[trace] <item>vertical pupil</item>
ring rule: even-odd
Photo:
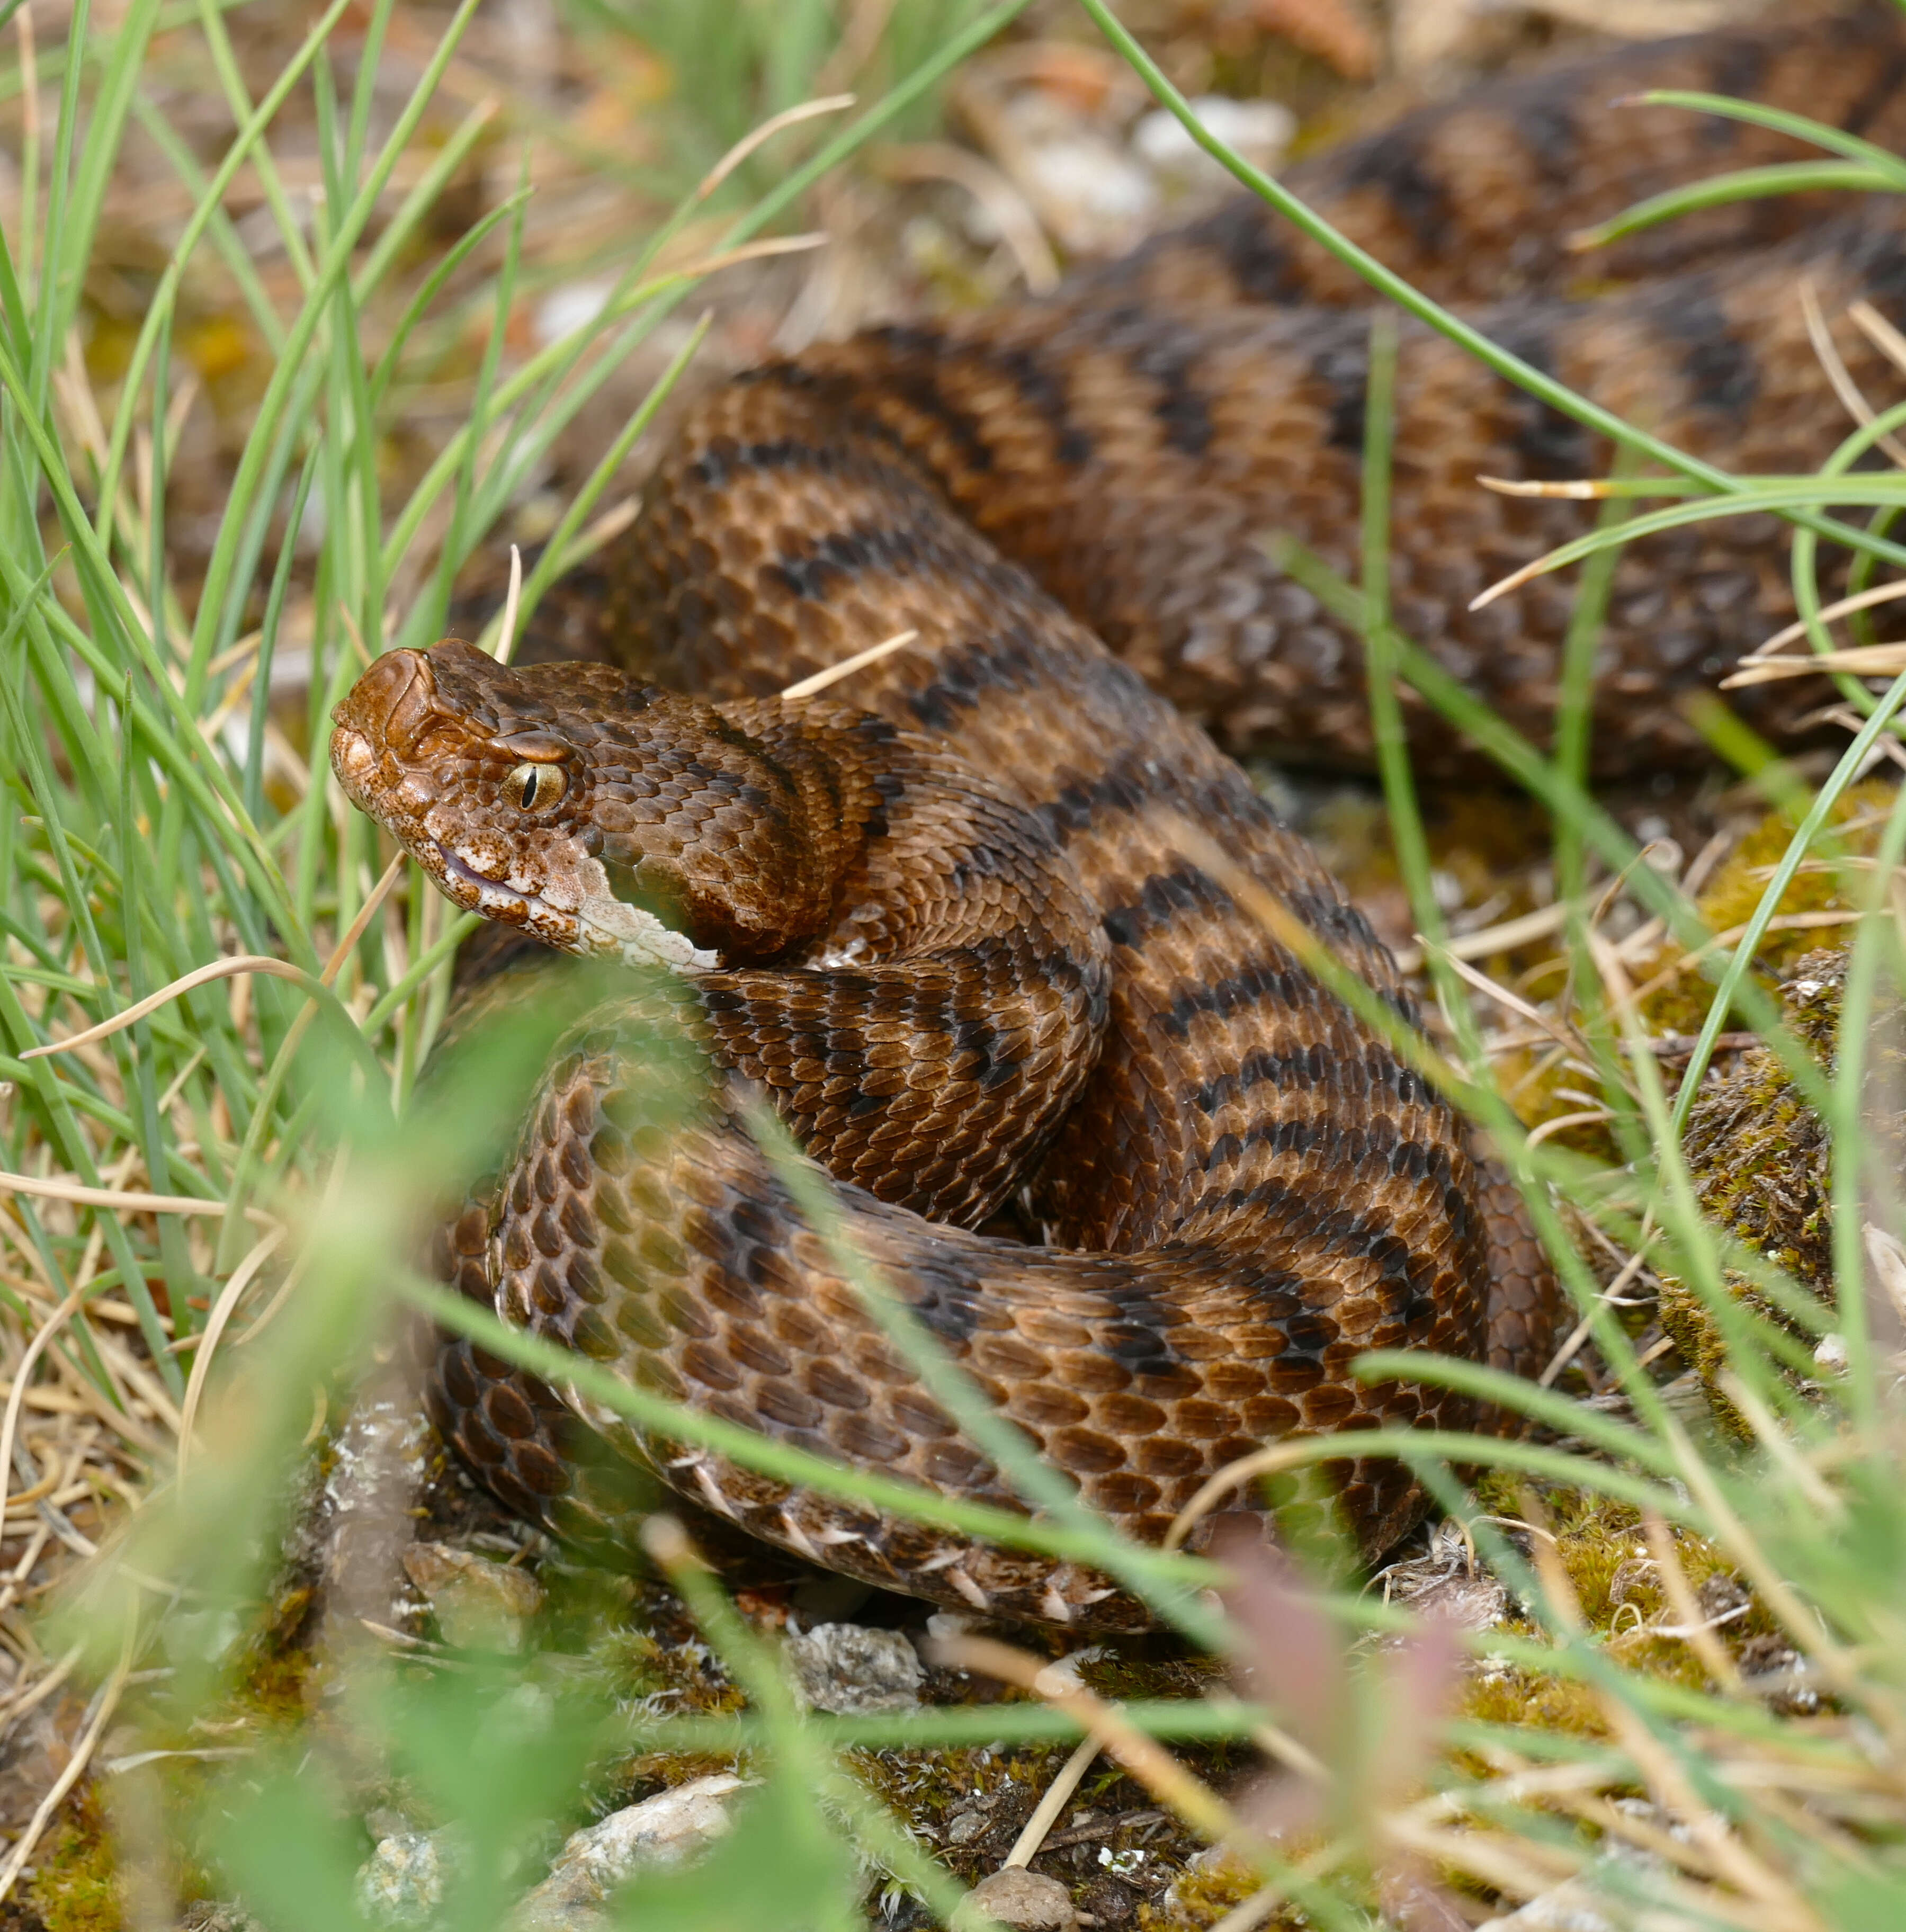
[[[553,805],[561,800],[566,791],[566,778],[560,767],[525,761],[511,770],[504,782],[505,796],[512,798],[518,808],[525,812],[539,811],[545,802]]]

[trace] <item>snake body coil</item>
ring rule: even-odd
[[[746,1100],[764,1089],[841,1186],[847,1235],[1083,1498],[1146,1540],[1225,1462],[1292,1432],[1342,1432],[1342,1502],[1368,1548],[1392,1541],[1423,1506],[1405,1471],[1355,1453],[1355,1432],[1384,1423],[1470,1424],[1466,1400],[1350,1373],[1370,1348],[1431,1349],[1532,1373],[1552,1347],[1561,1298],[1505,1186],[1472,1158],[1460,1120],[1238,900],[1238,868],[1409,1018],[1410,994],[1363,919],[1205,731],[1349,760],[1367,752],[1366,703],[1350,634],[1273,562],[1263,539],[1281,530],[1347,567],[1354,548],[1367,328],[1341,271],[1247,207],[1167,239],[1037,305],[929,328],[883,330],[750,374],[700,404],[652,480],[640,520],[549,627],[572,654],[618,662],[497,667],[464,645],[380,659],[340,709],[333,764],[351,795],[404,840],[452,897],[562,946],[662,959],[677,976],[669,1005],[714,1069],[683,1113],[642,1078],[612,1017],[579,1032],[547,1076],[507,1172],[444,1233],[446,1272],[509,1320],[718,1415],[947,1492],[1019,1508],[998,1474],[917,1385],[745,1129]],[[1676,247],[1682,270],[1583,303],[1554,296],[1558,234],[1692,171],[1790,155],[1791,142],[1714,119],[1599,104],[1653,81],[1753,93],[1885,136],[1901,118],[1906,35],[1883,8],[1811,28],[1770,28],[1643,51],[1433,112],[1318,166],[1303,188],[1343,226],[1433,290],[1485,303],[1484,327],[1586,392],[1717,463],[1775,471],[1817,463],[1841,418],[1792,292],[1804,268],[1829,315],[1861,295],[1886,313],[1906,294],[1895,217],[1769,204],[1714,212]],[[1547,588],[1472,614],[1466,600],[1493,576],[1583,526],[1583,506],[1487,496],[1473,478],[1592,473],[1607,452],[1425,332],[1404,331],[1398,366],[1394,605],[1400,619],[1518,724],[1545,731],[1568,598]],[[585,1425],[750,1532],[838,1570],[963,1607],[1118,1628],[1145,1614],[1095,1574],[791,1489],[704,1453],[653,1441],[458,1343],[440,1359],[434,1406],[467,1460],[514,1507],[559,1522],[583,1501],[569,1448]],[[1610,760],[1685,756],[1693,737],[1676,700],[1777,622],[1783,567],[1773,532],[1733,523],[1637,544],[1617,579],[1602,689]],[[807,703],[775,692],[906,629],[918,640]],[[1032,1246],[978,1228],[1019,1187],[1046,1234]],[[1847,341],[1845,362],[1880,394],[1877,352]],[[1660,265],[1645,241],[1613,264],[1637,277]],[[1431,763],[1456,758],[1418,719]]]

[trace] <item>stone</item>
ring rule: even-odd
[[[1082,1926],[1087,1922],[1103,1928],[1127,1928],[1136,1924],[1139,1895],[1116,1878],[1103,1875],[1091,1880],[1083,1887],[1075,1904]]]
[[[514,1932],[589,1932],[609,1922],[601,1909],[616,1888],[638,1871],[683,1863],[727,1832],[733,1822],[728,1802],[734,1793],[757,1781],[720,1773],[694,1780],[617,1811],[570,1836],[554,1861],[547,1878],[522,1899],[512,1921]]]
[[[1261,171],[1271,171],[1282,160],[1297,127],[1296,118],[1289,108],[1275,101],[1206,95],[1194,98],[1190,104],[1204,129]],[[1133,152],[1141,163],[1173,187],[1182,189],[1230,188],[1232,179],[1221,164],[1202,149],[1176,117],[1161,109],[1147,114],[1138,123],[1132,138]]]
[[[1658,1906],[1638,1902],[1666,1890],[1676,1876],[1665,1860],[1655,1852],[1611,1836],[1605,1838],[1601,1854],[1578,1875],[1525,1902],[1514,1911],[1487,1922],[1478,1932],[1641,1932],[1641,1928],[1679,1921],[1675,1914],[1664,1915]],[[1613,1808],[1687,1843],[1691,1837],[1685,1826],[1674,1822],[1665,1812],[1644,1800],[1618,1798]],[[1619,1869],[1619,1882],[1602,1885],[1601,1879],[1613,1869]]]
[[[1055,1879],[1010,1865],[987,1876],[974,1886],[954,1918],[955,1932],[977,1932],[995,1926],[1007,1928],[1009,1932],[1073,1932],[1079,1922],[1067,1888]]]
[[[1570,1880],[1530,1900],[1509,1915],[1488,1920],[1478,1932],[1628,1932],[1634,1922],[1627,1918],[1612,1918],[1605,1902],[1577,1881]]]
[[[460,1648],[519,1652],[527,1640],[528,1624],[542,1605],[544,1594],[536,1580],[525,1571],[442,1543],[420,1541],[408,1546],[402,1553],[403,1567],[413,1584],[426,1597],[446,1641]]]
[[[359,1906],[368,1918],[392,1927],[425,1927],[434,1922],[461,1860],[461,1846],[454,1826],[431,1832],[401,1831],[380,1838],[356,1876],[356,1888]]]
[[[911,1642],[901,1633],[844,1623],[818,1624],[804,1634],[790,1634],[783,1648],[803,1700],[813,1709],[836,1714],[887,1712],[917,1706],[926,1672]]]
[[[1459,1573],[1428,1581],[1412,1592],[1398,1592],[1412,1611],[1434,1617],[1455,1628],[1471,1630],[1486,1630],[1503,1622],[1509,1610],[1508,1592],[1498,1580],[1489,1575],[1467,1576]]]
[[[991,1821],[987,1811],[980,1809],[967,1809],[956,1814],[947,1822],[945,1834],[949,1845],[963,1846],[971,1843],[986,1832]]]
[[[1736,1578],[1725,1572],[1715,1571],[1703,1580],[1695,1594],[1703,1616],[1711,1622],[1744,1614],[1752,1605],[1751,1594]]]

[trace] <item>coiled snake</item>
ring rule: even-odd
[[[1216,738],[1355,761],[1369,740],[1355,638],[1273,562],[1263,539],[1282,530],[1352,568],[1368,333],[1355,279],[1253,203],[1235,206],[1035,304],[826,345],[740,377],[698,404],[649,484],[641,517],[547,626],[542,647],[595,662],[500,667],[461,644],[380,658],[339,709],[332,758],[341,781],[456,900],[558,946],[664,961],[713,1071],[675,1119],[604,1019],[575,1036],[547,1073],[509,1167],[443,1233],[445,1273],[509,1320],[716,1414],[949,1492],[1019,1507],[886,1341],[737,1114],[763,1090],[840,1185],[848,1234],[1001,1411],[1121,1528],[1153,1540],[1207,1476],[1257,1444],[1297,1432],[1342,1432],[1342,1504],[1367,1548],[1381,1550],[1421,1514],[1406,1472],[1354,1452],[1354,1431],[1391,1422],[1468,1426],[1472,1406],[1431,1388],[1359,1382],[1349,1364],[1372,1347],[1432,1349],[1534,1372],[1553,1346],[1561,1297],[1507,1187],[1471,1154],[1460,1121],[1185,849],[1188,820],[1408,1018],[1409,988],[1313,853],[1277,824]],[[1717,464],[1760,472],[1813,466],[1845,430],[1793,288],[1810,276],[1823,311],[1906,312],[1897,216],[1796,198],[1724,207],[1595,260],[1596,298],[1571,300],[1562,236],[1689,174],[1797,154],[1791,140],[1712,117],[1605,104],[1661,83],[1754,95],[1888,140],[1906,121],[1906,32],[1883,6],[1821,25],[1766,26],[1622,52],[1435,109],[1293,174],[1292,183],[1356,239],[1569,384]],[[1520,728],[1545,733],[1569,592],[1545,580],[1478,614],[1465,607],[1491,578],[1583,526],[1583,506],[1489,495],[1473,479],[1594,474],[1607,452],[1426,331],[1404,328],[1397,361],[1393,604],[1399,620]],[[623,1425],[458,1342],[439,1356],[432,1406],[467,1461],[512,1507],[560,1526],[587,1510],[572,1450],[586,1426],[752,1534],[839,1571],[966,1609],[1118,1628],[1146,1614],[1096,1574],[800,1491]],[[1621,563],[1609,614],[1597,748],[1607,764],[1686,758],[1696,741],[1676,706],[1790,608],[1777,529],[1736,518],[1635,544]],[[917,639],[812,700],[780,700],[782,687],[905,630]],[[1037,1244],[978,1230],[1019,1190],[1044,1231]],[[1879,352],[1839,328],[1853,380],[1887,394]],[[1423,761],[1455,765],[1461,750],[1414,714]]]

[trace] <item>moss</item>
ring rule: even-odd
[[[1586,1491],[1535,1485],[1535,1518],[1555,1540],[1553,1548],[1573,1591],[1583,1624],[1628,1670],[1691,1689],[1706,1689],[1710,1680],[1697,1652],[1677,1639],[1651,1634],[1651,1626],[1678,1620],[1634,1509]],[[1498,1660],[1471,1677],[1460,1700],[1460,1715],[1473,1720],[1540,1726],[1595,1738],[1607,1734],[1601,1700],[1584,1684],[1551,1679]],[[1746,1645],[1777,1628],[1763,1606],[1744,1592],[1721,1550],[1703,1538],[1678,1529],[1673,1533],[1677,1564],[1697,1600],[1705,1586],[1719,1586],[1739,1598],[1744,1611],[1715,1630],[1715,1640],[1739,1658]],[[1531,1486],[1506,1472],[1495,1472],[1478,1480],[1477,1499],[1490,1514],[1513,1521],[1530,1521]],[[1507,1626],[1517,1635],[1539,1636],[1531,1624]],[[1478,1760],[1466,1766],[1475,1775],[1487,1775],[1490,1768]],[[1517,1541],[1529,1544],[1533,1532],[1517,1532]]]
[[[313,1664],[311,1651],[301,1646],[284,1648],[268,1642],[254,1642],[234,1682],[230,1702],[233,1712],[272,1729],[289,1729],[301,1720],[307,1710],[306,1686]]]
[[[1107,1647],[1103,1655],[1088,1660],[1079,1666],[1079,1680],[1100,1696],[1113,1702],[1177,1697],[1196,1699],[1212,1689],[1226,1673],[1222,1659],[1199,1657],[1155,1659]]]
[[[1457,1714],[1464,1720],[1508,1726],[1534,1726],[1543,1731],[1599,1740],[1608,1736],[1607,1718],[1596,1694],[1586,1685],[1573,1681],[1537,1674],[1509,1664],[1496,1663],[1485,1666],[1466,1683],[1459,1701]]]
[[[1697,901],[1703,919],[1715,933],[1734,932],[1751,917],[1792,837],[1793,822],[1776,811],[1754,824]],[[1715,956],[1694,956],[1677,944],[1668,944],[1630,968],[1646,1029],[1654,1034],[1696,1034],[1706,1019],[1713,989],[1706,970]],[[1583,1070],[1539,1045],[1497,1061],[1499,1082],[1521,1118],[1532,1126],[1584,1111]],[[1873,853],[1893,794],[1887,781],[1875,780],[1851,788],[1838,802],[1832,817],[1841,852],[1856,859]],[[1850,910],[1841,874],[1823,851],[1802,868],[1783,895],[1777,910],[1781,916]],[[1773,931],[1765,935],[1755,956],[1755,978],[1769,989],[1797,971],[1799,961],[1817,946],[1821,934],[1817,928]],[[1625,1159],[1606,1123],[1577,1123],[1547,1136],[1557,1148],[1617,1164]],[[1532,963],[1527,955],[1482,963],[1493,976],[1532,991],[1528,976],[1517,979],[1515,968]],[[1567,963],[1558,953],[1547,961],[1547,971],[1559,974]]]
[[[974,1882],[998,1864],[1067,1754],[1064,1747],[1025,1746],[1014,1749],[977,1748],[851,1751],[845,1759],[859,1782],[939,1847],[941,1862],[968,1884]],[[947,1829],[955,1817],[965,1812],[983,1813],[986,1828],[963,1844],[950,1841]]]
[[[1831,1147],[1826,1126],[1796,1090],[1790,1073],[1767,1048],[1750,1049],[1738,1068],[1703,1093],[1691,1112],[1683,1150],[1705,1215],[1823,1298],[1832,1292]],[[1845,954],[1816,951],[1801,956],[1781,993],[1784,1020],[1820,1067],[1832,1073]],[[1658,1312],[1661,1325],[1699,1376],[1718,1418],[1736,1430],[1739,1421],[1719,1391],[1719,1379],[1727,1365],[1726,1336],[1707,1300],[1686,1280],[1664,1276]],[[1735,1270],[1724,1273],[1725,1290],[1742,1306],[1811,1346],[1812,1339]]]
[[[1710,929],[1718,934],[1735,932],[1751,918],[1793,837],[1793,824],[1783,812],[1769,812],[1745,835],[1698,898],[1698,909]],[[1652,1031],[1696,1033],[1706,1018],[1712,988],[1697,966],[1676,970],[1688,957],[1682,949],[1670,945],[1656,955],[1636,973],[1640,986],[1668,974],[1655,990],[1643,993],[1640,1004]],[[1839,830],[1839,849],[1854,857],[1871,856],[1894,791],[1886,781],[1876,779],[1849,788],[1836,803],[1829,823]],[[1790,883],[1776,910],[1781,916],[1850,910],[1840,872],[1829,861],[1832,854],[1817,845],[1815,855]],[[1818,930],[1771,931],[1763,939],[1754,962],[1763,982],[1770,986],[1793,974],[1801,958],[1818,944]]]
[[[120,1932],[125,1924],[125,1902],[110,1833],[96,1794],[90,1784],[83,1785],[70,1805],[68,1821],[57,1829],[50,1848],[42,1852],[29,1898],[47,1932]]]
[[[1208,1929],[1263,1887],[1262,1876],[1239,1859],[1226,1858],[1182,1874],[1172,1888],[1175,1910],[1149,1901],[1139,1905],[1137,1922],[1142,1932],[1185,1932],[1185,1928]],[[1305,1922],[1292,1914],[1281,1911],[1260,1922],[1267,1928],[1283,1928]]]

